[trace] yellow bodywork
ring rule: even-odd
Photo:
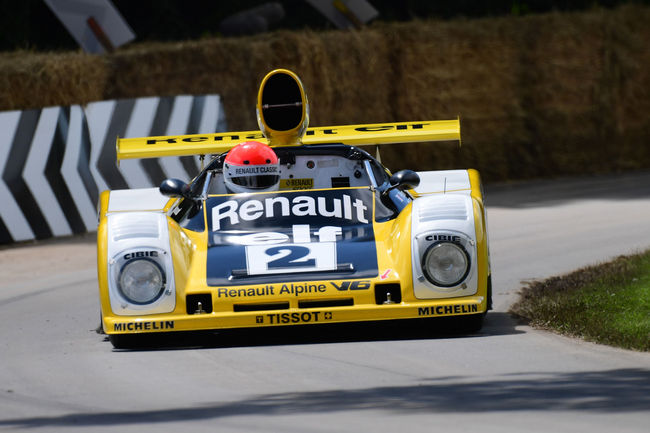
[[[448,120],[426,121],[319,127],[308,128],[301,143],[307,145],[314,144],[343,143],[349,145],[375,145],[456,140],[460,140],[460,119]],[[124,159],[215,154],[226,152],[243,141],[252,140],[268,143],[261,131],[236,132],[136,138],[117,138],[116,149],[118,161]],[[288,145],[275,143],[271,145]]]
[[[417,299],[414,289],[413,236],[411,232],[413,202],[406,204],[396,217],[383,222],[372,221],[377,259],[377,275],[372,278],[337,280],[318,279],[284,283],[208,286],[206,271],[208,256],[208,223],[205,205],[202,210],[204,219],[203,232],[184,229],[169,216],[176,199],[170,199],[161,211],[166,215],[169,237],[168,250],[172,255],[175,303],[172,311],[166,313],[121,315],[112,310],[109,290],[108,223],[111,195],[105,191],[100,198],[100,221],[98,229],[98,274],[103,328],[108,335],[219,329],[423,318],[446,316],[481,317],[489,307],[490,268],[485,213],[480,178],[476,171],[468,170],[469,190],[452,192],[471,196],[476,234],[469,234],[476,246],[476,291],[472,286],[471,295],[431,299]],[[136,158],[222,154],[243,141],[257,140],[275,147],[340,143],[353,146],[460,140],[460,123],[458,119],[316,127],[309,128],[309,106],[305,90],[297,75],[285,69],[278,69],[267,74],[261,83],[256,106],[259,131],[250,131],[136,138],[118,138],[116,144],[117,160]],[[209,293],[212,304],[207,308],[198,304],[198,311],[188,311],[186,300],[189,295],[201,300]],[[313,188],[313,178],[285,179],[284,189],[291,188],[294,183],[307,188]],[[420,192],[424,195],[451,192],[445,190]],[[419,194],[411,190],[410,195],[417,198]]]
[[[411,203],[396,218],[385,222],[373,222],[379,275],[375,278],[351,280],[312,280],[282,284],[235,285],[226,287],[208,287],[206,280],[207,234],[184,229],[167,216],[170,236],[170,248],[173,258],[176,293],[176,305],[174,311],[165,314],[122,316],[111,310],[107,283],[108,271],[106,215],[109,203],[109,192],[102,193],[100,200],[100,223],[98,229],[98,271],[103,327],[107,334],[120,334],[241,328],[268,326],[423,318],[486,313],[488,306],[487,280],[489,275],[488,246],[480,179],[476,170],[468,170],[474,211],[478,257],[478,291],[472,296],[441,299],[417,299],[412,291],[411,234]],[[207,314],[187,314],[186,295],[212,293],[213,311]],[[255,311],[234,311],[234,304],[271,304],[288,301],[290,308],[279,310]],[[401,300],[395,303],[376,304],[375,289],[383,285],[399,288],[399,294],[393,293],[392,298]],[[347,306],[306,308],[298,305],[302,301],[329,301],[343,298],[353,299],[353,305]],[[346,284],[351,288],[344,292],[334,288]],[[168,211],[173,203],[173,199],[165,206]]]

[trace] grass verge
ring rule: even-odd
[[[566,275],[530,283],[522,290],[520,300],[512,306],[511,312],[529,321],[532,326],[555,331],[567,335],[579,337],[588,341],[641,351],[650,351],[650,250],[637,255],[621,256],[611,262],[596,266],[587,267]]]

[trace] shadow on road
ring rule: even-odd
[[[510,184],[491,184],[485,185],[486,197],[486,206],[491,207],[522,208],[543,207],[563,204],[570,201],[603,199],[610,200],[625,200],[650,198],[650,172],[642,172],[574,178],[518,182]]]
[[[356,411],[383,411],[402,415],[410,413],[481,413],[495,411],[562,411],[599,413],[622,413],[646,411],[650,408],[650,369],[618,369],[601,371],[561,373],[555,372],[502,375],[489,380],[478,378],[422,378],[415,385],[339,390],[332,390],[256,395],[248,399],[189,407],[165,408],[154,410],[93,413],[76,413],[59,416],[29,417],[0,420],[0,428],[8,426],[23,428],[139,425],[183,421],[217,420],[237,416],[262,416],[316,414]]]

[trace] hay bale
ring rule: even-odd
[[[479,169],[486,181],[520,179],[650,168],[650,150],[645,144],[650,137],[650,76],[650,6],[630,5],[611,10],[448,21],[429,20],[404,23],[377,23],[358,31],[280,31],[256,36],[166,43],[133,44],[109,55],[95,56],[78,53],[0,53],[0,109],[21,109],[132,97],[220,93],[231,130],[257,129],[254,106],[259,82],[269,70],[280,67],[292,69],[301,77],[310,98],[312,126],[453,118],[461,117],[463,148],[452,143],[414,144],[387,147],[382,153],[391,168],[429,169],[471,167]]]

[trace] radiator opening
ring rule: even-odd
[[[323,300],[303,300],[298,303],[299,308],[317,308],[334,307],[353,306],[355,301],[351,298],[347,298],[345,299]]]
[[[233,304],[233,312],[242,312],[261,311],[278,310],[289,309],[289,302],[275,302],[273,303],[261,303],[239,304]]]

